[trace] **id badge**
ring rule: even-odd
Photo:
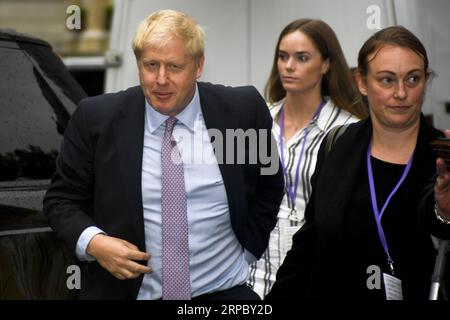
[[[386,300],[403,300],[402,284],[401,280],[393,276],[386,273],[383,273],[383,277],[384,285],[385,288]]]

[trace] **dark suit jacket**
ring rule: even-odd
[[[145,251],[145,245],[141,181],[145,104],[144,96],[140,87],[132,87],[127,90],[112,94],[103,95],[83,100],[74,114],[66,130],[54,177],[44,200],[44,209],[51,226],[74,252],[79,235],[89,226],[98,226],[109,235],[126,240],[136,245],[141,251]],[[269,236],[276,223],[278,210],[283,194],[283,179],[280,169],[273,175],[259,175],[262,163],[255,164],[219,164],[227,195],[232,227],[241,245],[259,259],[267,245]],[[201,107],[207,128],[219,129],[225,138],[225,129],[266,129],[271,132],[272,120],[264,101],[254,87],[233,88],[198,82]],[[132,298],[136,298],[143,276],[133,280],[119,281],[95,262],[83,264],[81,298]],[[264,142],[268,147],[272,142],[270,133]],[[246,144],[246,160],[249,156],[249,146]],[[275,158],[279,165],[278,153]],[[227,153],[224,149],[224,160]]]
[[[372,132],[371,119],[366,119],[350,126],[336,142],[328,156],[324,160],[326,141],[322,143],[315,172],[312,178],[312,194],[305,212],[306,224],[293,236],[293,245],[277,274],[277,279],[267,299],[321,299],[364,298],[355,291],[351,284],[364,286],[369,274],[353,274],[354,266],[359,264],[359,252],[349,252],[349,246],[346,240],[346,226],[358,230],[359,226],[346,219],[351,199],[361,175],[367,175],[366,166],[366,151]],[[434,261],[435,252],[429,235],[419,223],[419,213],[418,206],[421,192],[435,171],[435,156],[429,143],[442,133],[433,128],[427,126],[422,118],[412,166],[408,175],[391,202],[396,208],[400,207],[404,220],[399,230],[387,235],[391,254],[395,248],[402,259],[402,281],[405,298],[427,298]],[[376,226],[372,231],[377,238]],[[376,249],[382,250],[381,243]],[[369,218],[373,217],[370,212]]]

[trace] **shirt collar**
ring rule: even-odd
[[[326,132],[327,130],[326,129],[329,124],[330,118],[332,114],[335,107],[334,103],[329,99],[328,99],[326,103],[323,107],[321,112],[316,122],[317,126],[322,132]]]
[[[333,110],[334,106],[333,102],[330,99],[326,99],[326,102],[321,111],[318,118],[315,122],[317,126],[321,131],[326,132],[326,129],[327,123],[331,114]],[[278,114],[283,106],[284,102],[285,99],[282,99],[282,100],[270,107],[270,112],[272,116],[273,119],[275,120]]]
[[[198,87],[196,83],[194,96],[189,104],[184,108],[182,112],[175,116],[179,122],[186,126],[189,130],[194,131],[195,129],[195,124],[198,118],[202,115],[199,96]],[[158,129],[170,116],[162,114],[157,111],[148,103],[147,99],[145,99],[145,104],[147,120],[147,124],[150,131],[152,133]]]

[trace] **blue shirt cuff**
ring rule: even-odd
[[[86,250],[88,246],[89,243],[94,236],[100,233],[105,234],[107,234],[105,232],[98,228],[94,226],[85,229],[81,234],[77,242],[76,249],[76,254],[77,258],[81,261],[86,261],[90,262],[95,261],[95,258],[88,254],[87,254]]]

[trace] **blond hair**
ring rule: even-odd
[[[141,22],[138,27],[134,38],[132,42],[132,47],[137,60],[139,61],[143,50],[147,47],[158,48],[162,48],[170,41],[177,38],[183,41],[188,52],[198,61],[204,54],[204,31],[197,22],[187,15],[181,12],[173,10],[162,10],[153,13]]]

